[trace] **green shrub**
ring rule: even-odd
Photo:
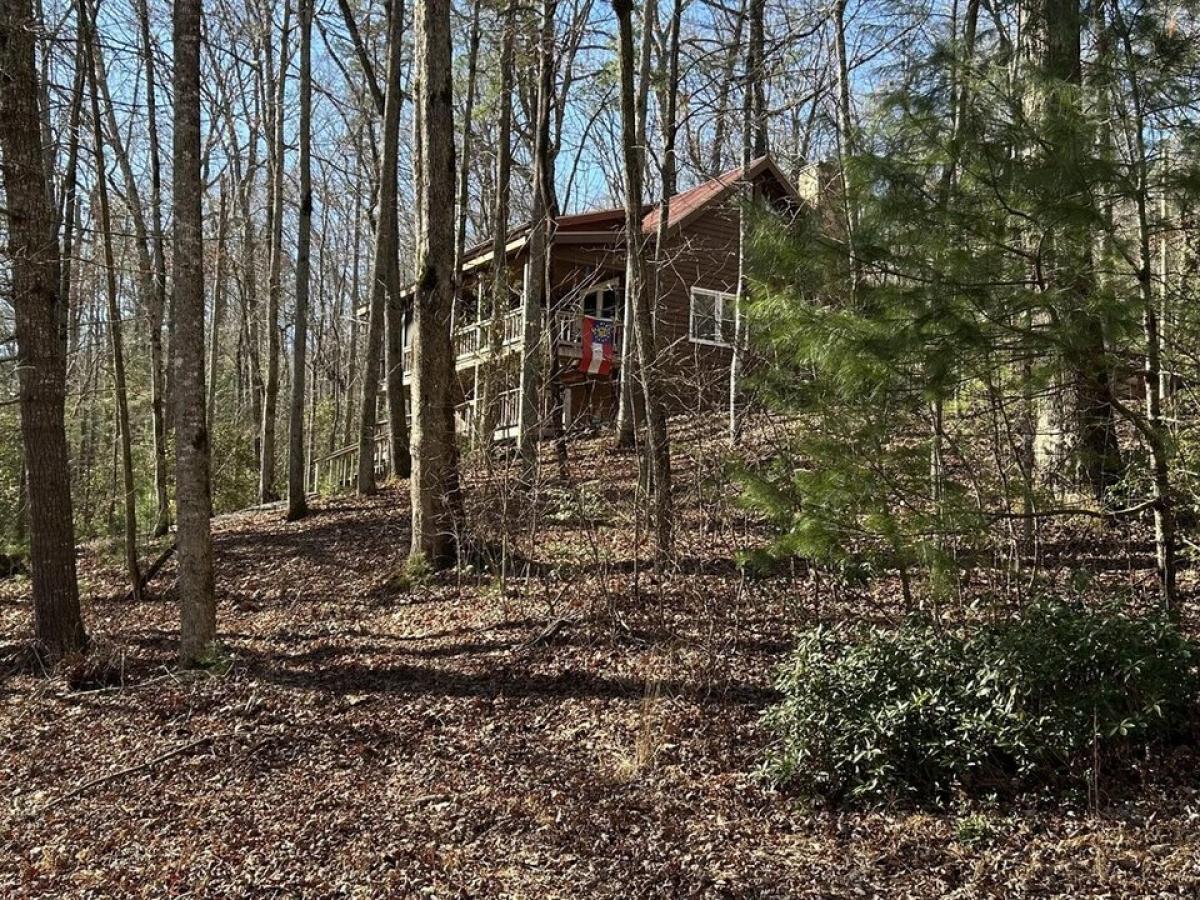
[[[807,630],[776,681],[784,699],[765,713],[764,722],[775,738],[764,772],[775,784],[833,802],[844,798],[942,800],[956,793],[1014,791],[1034,785],[1062,783],[1089,773],[1094,752],[1108,758],[1149,743],[1180,737],[1190,726],[1196,689],[1195,648],[1170,622],[1158,617],[1133,617],[1114,610],[1089,611],[1058,604],[1042,604],[1008,621],[949,632],[915,620],[897,629],[866,628],[851,636],[823,627]]]

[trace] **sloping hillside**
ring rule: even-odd
[[[6,659],[0,681],[0,894],[7,896],[401,896],[425,892],[435,896],[958,896],[1191,894],[1200,889],[1200,850],[1193,819],[1200,812],[1190,755],[1161,767],[1138,802],[1114,800],[1101,814],[1057,802],[1000,811],[970,806],[950,813],[808,811],[755,777],[765,743],[756,718],[773,696],[770,678],[796,627],[815,616],[889,615],[886,595],[852,610],[818,594],[803,572],[747,581],[732,562],[735,549],[755,542],[754,525],[727,503],[717,439],[699,428],[682,436],[678,467],[683,521],[679,570],[660,580],[645,564],[644,525],[634,514],[636,459],[610,452],[602,440],[573,445],[567,481],[549,477],[533,514],[498,474],[471,482],[470,512],[486,536],[489,515],[526,516],[527,538],[508,549],[479,540],[474,567],[437,577],[401,573],[407,530],[405,493],[320,500],[309,519],[288,525],[271,509],[224,517],[215,526],[221,630],[226,652],[213,674],[194,678],[172,671],[177,625],[168,564],[140,607],[125,601],[118,568],[85,555],[86,615],[97,642],[95,654],[51,682],[20,669],[17,651],[30,614],[20,581],[0,582],[0,618]],[[483,564],[504,555],[504,578]]]

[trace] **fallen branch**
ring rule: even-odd
[[[232,733],[226,733],[203,736],[145,761],[87,781],[68,792],[47,803],[31,815],[40,815],[61,804],[80,795],[93,788],[150,768],[160,763],[185,753],[200,746],[214,742],[219,739],[231,737]]]
[[[575,620],[560,616],[556,618],[550,623],[538,634],[524,643],[522,646],[527,648],[542,645],[548,643],[564,628],[576,624]]]
[[[177,544],[173,541],[166,547],[144,572],[140,580],[139,590],[144,591],[148,584],[154,578],[165,563],[172,556],[176,549]],[[132,601],[134,597],[134,591],[131,590],[126,596],[126,602]]]
[[[1135,515],[1150,509],[1158,504],[1158,500],[1153,498],[1130,507],[1113,510],[1100,510],[1084,508],[1056,508],[1023,512],[999,512],[987,514],[990,519],[997,520],[1009,519],[1018,520],[1068,516],[1084,516],[1104,520],[1121,518]]]

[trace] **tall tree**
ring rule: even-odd
[[[153,251],[153,287],[147,325],[151,352],[151,397],[156,507],[155,536],[165,535],[170,525],[170,514],[167,485],[167,421],[165,392],[166,380],[163,362],[162,333],[166,309],[167,283],[161,192],[161,154],[157,124],[157,89],[155,47],[151,36],[148,0],[138,0],[139,29],[145,77],[150,179],[150,238]]]
[[[1050,475],[1073,470],[1072,482],[1086,486],[1095,497],[1101,497],[1120,475],[1120,451],[1115,424],[1111,374],[1102,319],[1094,314],[1091,301],[1096,288],[1093,253],[1094,235],[1091,226],[1080,222],[1079,211],[1090,204],[1088,176],[1081,161],[1090,153],[1092,140],[1088,124],[1082,115],[1083,68],[1080,41],[1085,20],[1080,0],[1032,0],[1027,11],[1027,29],[1034,66],[1036,139],[1048,170],[1047,199],[1058,208],[1051,215],[1064,224],[1054,223],[1030,240],[1042,244],[1041,274],[1060,314],[1061,371],[1058,385],[1041,411],[1041,463]]]
[[[175,125],[173,143],[174,249],[174,299],[176,334],[173,351],[176,446],[176,479],[178,586],[181,620],[181,661],[187,666],[204,662],[216,637],[216,613],[210,519],[211,508],[209,442],[205,409],[203,247],[201,156],[200,63],[202,0],[176,0],[173,11]]]
[[[473,0],[471,7],[471,21],[468,39],[468,58],[462,132],[457,198],[457,217],[455,241],[455,269],[456,293],[461,293],[462,268],[465,253],[473,135],[473,120],[477,89],[477,74],[481,25],[480,20],[482,0]]]
[[[746,341],[744,311],[747,292],[746,262],[749,234],[749,206],[754,196],[753,185],[749,183],[752,159],[768,154],[768,140],[764,79],[764,28],[765,0],[747,0],[750,25],[750,39],[747,44],[745,58],[741,152],[742,210],[739,217],[738,256],[739,266],[738,281],[734,304],[734,332],[731,343],[728,407],[728,436],[731,444],[736,445],[740,440],[743,422],[741,395],[741,381]]]
[[[284,120],[289,50],[291,1],[284,0],[282,29],[280,33],[279,68],[273,85],[275,92],[272,107],[273,134],[269,159],[271,203],[269,212],[270,230],[270,249],[267,318],[267,369],[264,391],[261,431],[262,453],[260,467],[259,499],[262,504],[278,499],[275,484],[275,443],[279,381],[280,341],[279,312],[282,290],[285,137]]]
[[[636,138],[638,133],[634,79],[634,50],[631,0],[613,0],[612,6],[618,22],[619,38],[621,110],[625,195],[625,236],[627,260],[627,294],[632,300],[625,305],[632,308],[639,377],[647,422],[649,463],[653,479],[653,517],[656,539],[656,559],[659,567],[668,562],[674,554],[674,523],[671,464],[666,410],[658,380],[658,356],[650,292],[647,288],[644,260],[644,238],[642,230],[642,185],[643,157]]]
[[[138,264],[137,287],[141,304],[146,313],[151,375],[151,416],[159,415],[159,421],[154,421],[155,481],[156,509],[155,535],[165,534],[169,526],[170,514],[167,496],[165,418],[162,414],[166,385],[162,356],[162,334],[165,305],[165,273],[160,276],[158,269],[160,263],[165,266],[162,249],[156,247],[151,224],[147,221],[142,195],[142,190],[116,116],[116,106],[111,98],[101,45],[94,41],[90,49],[93,62],[89,67],[97,81],[107,126],[107,140],[121,172],[127,198],[126,206],[133,226],[133,235]],[[152,196],[155,188],[153,174],[156,162],[157,142],[155,134],[151,131],[151,156]],[[84,2],[83,7],[94,21],[96,4]],[[147,88],[149,97],[154,97],[154,86],[148,81]],[[161,212],[157,220],[161,229]],[[153,73],[152,62],[147,71]],[[151,121],[157,121],[151,112]]]
[[[51,660],[84,647],[87,640],[79,605],[67,442],[64,419],[66,361],[63,331],[68,298],[60,295],[59,253],[51,191],[45,177],[47,148],[43,146],[39,117],[39,92],[34,43],[38,27],[28,0],[1,0],[0,5],[0,152],[4,185],[18,361],[19,402],[28,496],[34,635],[38,646]]]
[[[399,31],[395,36],[396,56],[391,57],[389,48],[389,79],[394,78],[395,89],[389,88],[389,94],[395,94],[396,110],[392,112],[391,161],[387,160],[388,149],[386,145],[381,163],[387,179],[386,197],[389,208],[387,213],[386,288],[387,296],[386,321],[386,348],[389,455],[391,474],[397,478],[407,478],[412,473],[405,397],[403,348],[406,304],[403,296],[399,263],[399,226],[397,178],[396,171],[399,147],[399,105],[403,103],[404,95],[401,86],[401,53],[405,7],[402,0],[393,0]],[[385,100],[384,118],[387,122],[387,109]],[[382,180],[380,196],[385,197]],[[385,145],[390,137],[385,134]]]
[[[376,438],[380,358],[384,350],[385,326],[388,332],[387,351],[389,410],[394,402],[398,415],[389,413],[389,438],[394,473],[406,476],[409,454],[406,438],[402,377],[402,332],[403,312],[399,296],[397,261],[397,175],[400,113],[403,96],[401,80],[404,4],[398,0],[393,0],[389,13],[387,84],[383,119],[384,145],[379,165],[378,202],[370,283],[371,288],[359,427],[357,486],[359,494],[371,494],[375,489],[374,447]]]
[[[215,430],[217,388],[218,380],[217,375],[221,349],[221,332],[226,302],[226,282],[228,263],[226,250],[228,223],[228,178],[222,174],[219,185],[217,232],[215,241],[216,269],[214,278],[208,364],[207,377],[207,418],[210,435]]]
[[[496,148],[496,177],[492,241],[492,263],[488,335],[489,355],[482,368],[476,407],[477,445],[486,449],[492,446],[498,416],[497,396],[503,373],[501,359],[504,335],[504,322],[509,306],[509,271],[506,246],[508,240],[512,161],[513,65],[517,0],[507,0],[501,42],[498,129]]]
[[[629,267],[634,262],[630,252],[627,256],[626,287],[622,319],[623,323],[616,442],[618,447],[631,447],[635,444],[637,407],[637,367],[635,318],[635,298],[630,286],[636,281]],[[633,89],[634,103],[633,112],[635,135],[632,142],[645,166],[646,157],[644,150],[646,144],[649,88],[651,77],[652,46],[657,29],[658,11],[657,0],[647,0],[642,9],[642,38],[638,71]],[[639,174],[639,185],[643,176],[644,172]]]
[[[525,289],[523,297],[518,442],[524,484],[532,484],[537,463],[537,444],[541,427],[540,400],[543,374],[542,321],[548,301],[549,246],[552,211],[550,195],[553,176],[550,148],[550,119],[554,66],[553,58],[556,0],[543,0],[538,60],[538,79],[535,122],[531,221],[527,255]]]
[[[417,142],[416,192],[418,231],[418,256],[414,318],[412,397],[412,435],[413,469],[411,481],[412,532],[411,556],[438,567],[452,564],[457,554],[460,502],[452,386],[455,375],[449,327],[453,303],[454,205],[454,144],[449,0],[423,0],[416,6]]]
[[[96,190],[99,210],[99,239],[102,243],[115,404],[122,473],[125,559],[133,599],[138,603],[143,598],[137,551],[137,504],[122,322],[118,299],[117,274],[113,248],[107,173],[95,68],[92,64],[89,74],[90,99],[95,163]],[[94,19],[91,24],[89,46],[94,48],[97,38]]]
[[[1150,207],[1152,196],[1150,134],[1153,129],[1147,120],[1154,98],[1147,94],[1153,90],[1154,73],[1142,69],[1155,67],[1154,56],[1134,44],[1138,39],[1156,41],[1151,14],[1142,13],[1141,22],[1130,22],[1120,5],[1113,2],[1111,27],[1120,49],[1116,66],[1126,91],[1126,107],[1117,118],[1124,127],[1132,170],[1133,218],[1136,224],[1137,250],[1130,260],[1140,302],[1143,341],[1144,411],[1141,415],[1126,407],[1121,412],[1132,421],[1149,450],[1155,537],[1155,556],[1160,602],[1165,611],[1177,617],[1176,511],[1171,479],[1173,438],[1168,430],[1163,410],[1170,378],[1163,378],[1163,341],[1161,313],[1154,290],[1152,241],[1155,224]],[[1166,181],[1169,164],[1164,147],[1161,180]],[[1162,291],[1166,292],[1166,259],[1162,260]],[[1157,64],[1169,69],[1174,63],[1168,58]],[[1159,187],[1165,199],[1166,184]],[[1114,398],[1113,406],[1124,406]]]
[[[293,343],[292,386],[289,423],[289,453],[287,519],[293,520],[303,517],[307,511],[305,487],[306,469],[304,438],[311,236],[313,195],[311,173],[311,127],[312,93],[311,40],[313,10],[313,0],[300,0],[299,168],[300,192]]]

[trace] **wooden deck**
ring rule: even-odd
[[[355,490],[360,449],[356,443],[320,457],[310,463],[308,488],[309,493],[337,493]],[[511,389],[499,395],[499,408],[498,423],[493,438],[498,442],[516,439],[518,428],[520,401],[520,389]],[[376,481],[385,479],[391,470],[390,448],[388,434],[388,422],[377,423],[374,445],[374,464]],[[470,436],[476,412],[474,401],[469,400],[456,406],[456,431],[464,438]]]

